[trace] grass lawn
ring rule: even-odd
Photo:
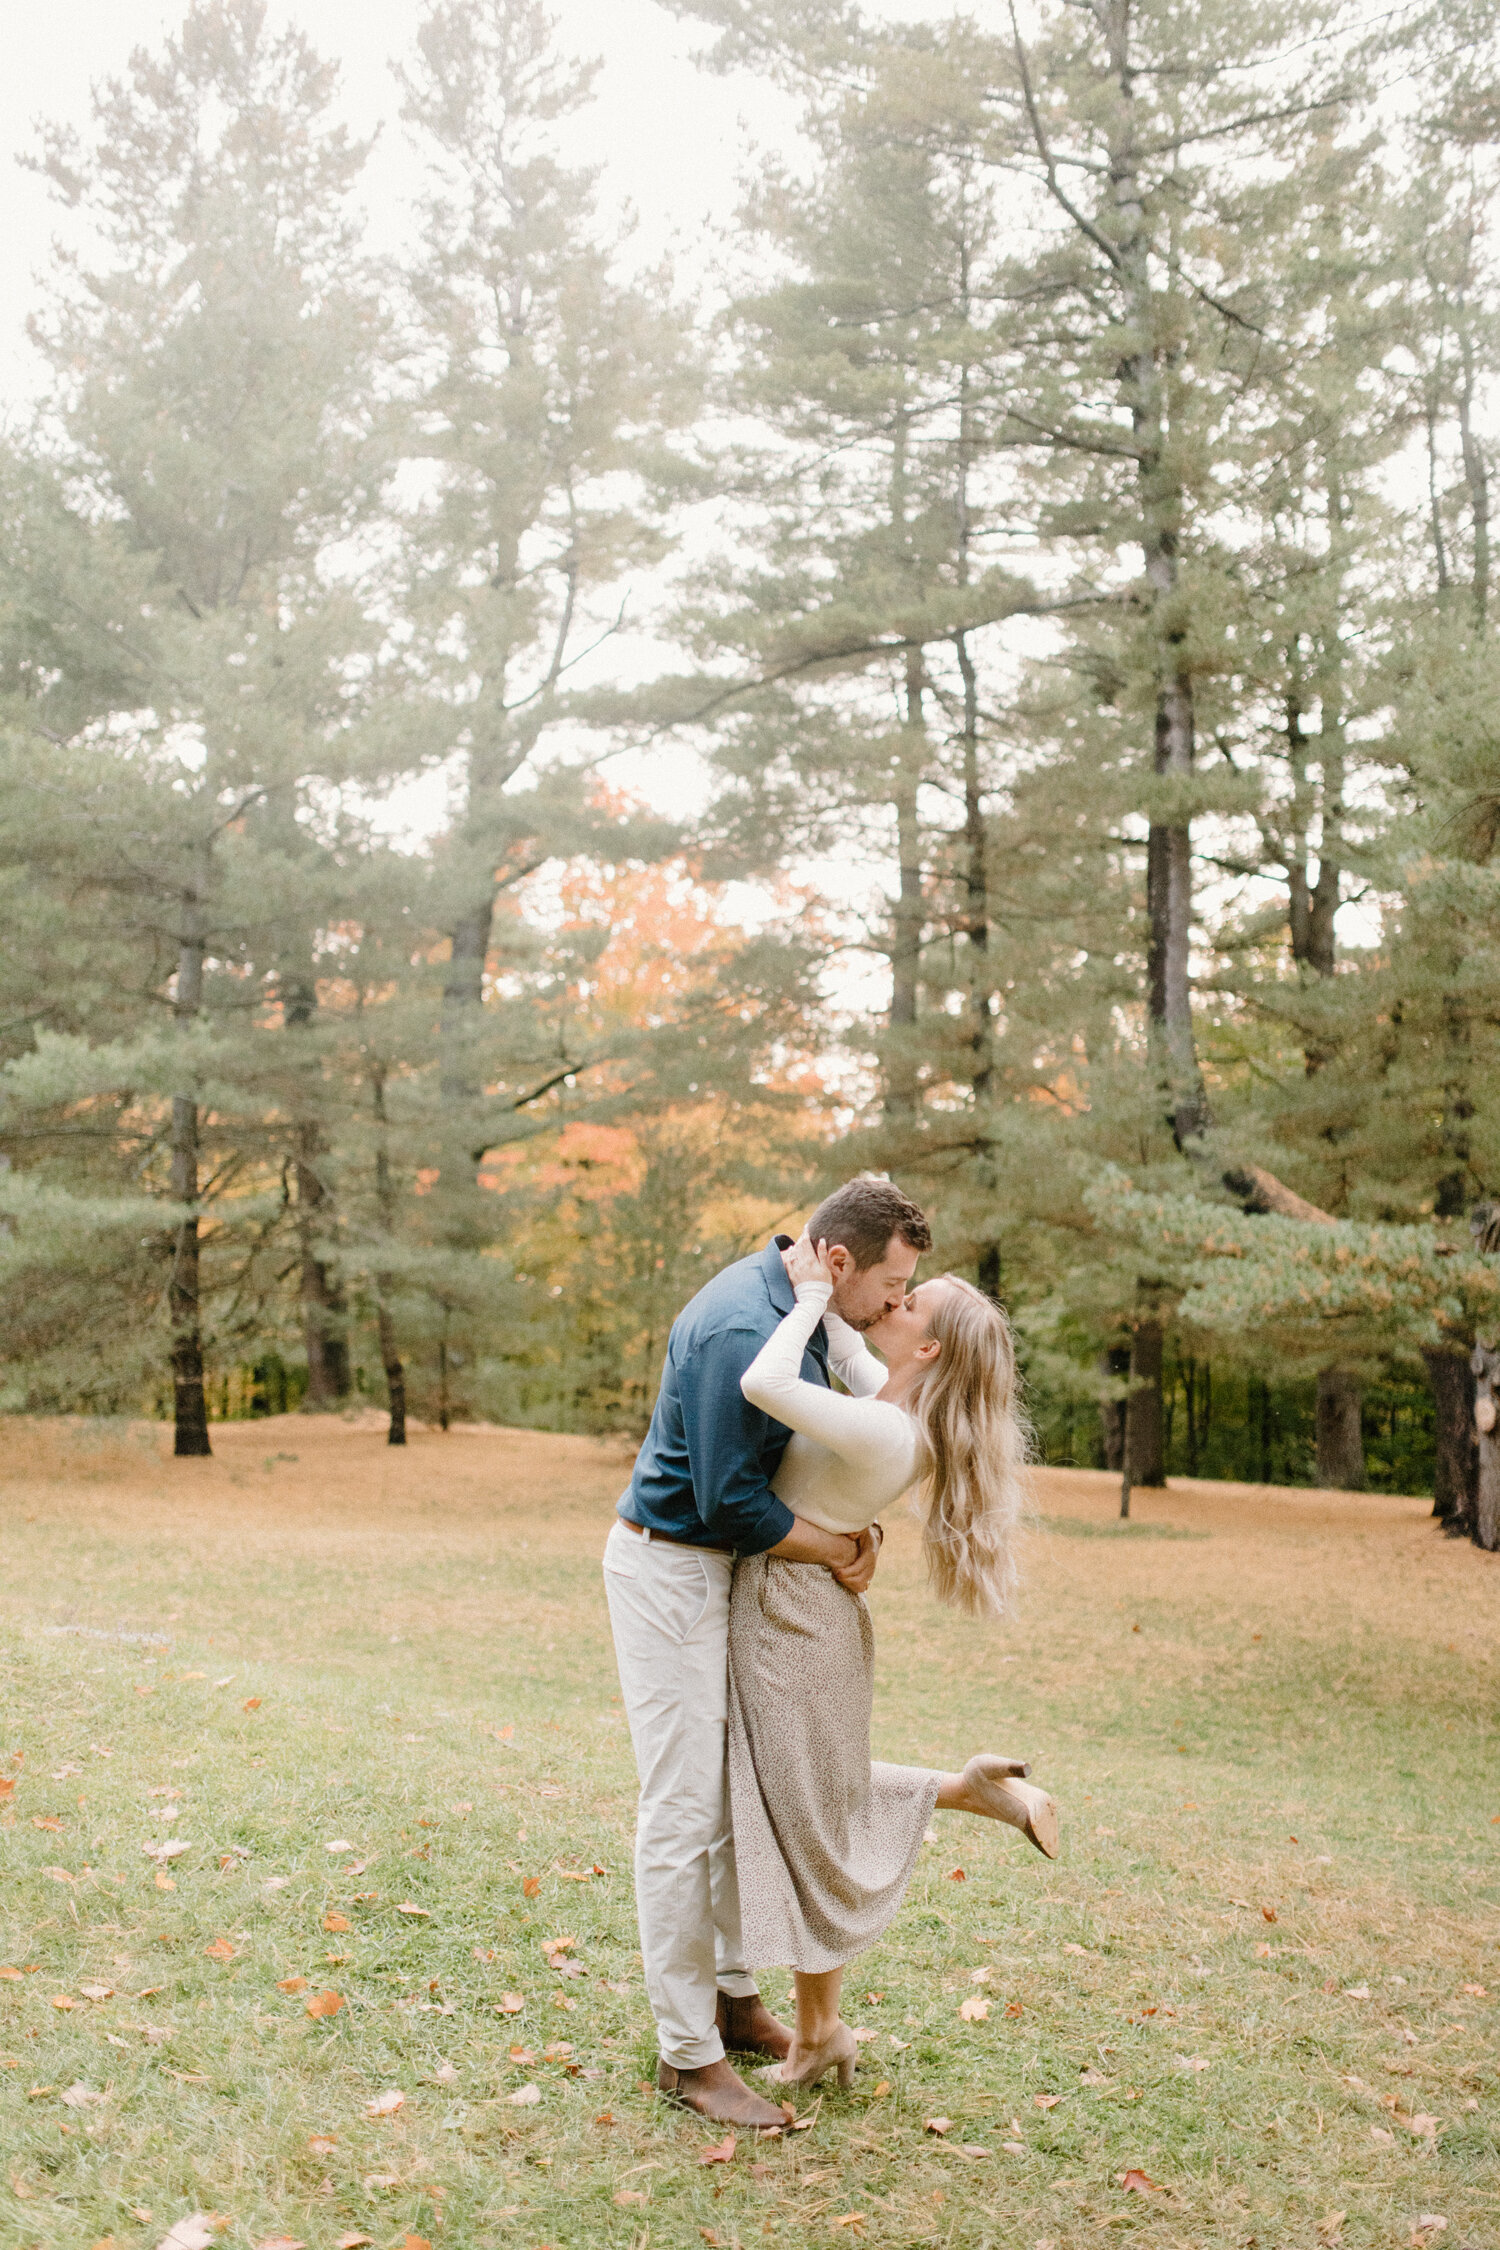
[[[998,1633],[946,1617],[925,1592],[911,1528],[895,1530],[875,1587],[880,1752],[952,1767],[979,1746],[1027,1752],[1063,1808],[1063,1855],[1049,1866],[1010,1830],[941,1814],[897,1924],[848,1979],[847,2015],[866,2038],[856,2087],[799,2101],[809,2129],[705,2163],[714,2135],[641,2089],[654,2063],[630,1898],[633,1772],[614,1679],[597,1559],[625,1464],[618,1447],[509,1431],[426,1434],[390,1453],[377,1428],[294,1419],[216,1427],[214,1461],[173,1463],[163,1433],[0,1424],[0,2244],[45,2250],[151,2250],[192,2212],[222,2245],[373,2243],[376,2250],[924,2243],[1065,2250],[1138,2238],[1187,2250],[1386,2245],[1491,2250],[1500,2242],[1499,1560],[1436,1535],[1423,1502],[1177,1482],[1117,1527],[1110,1479],[1044,1471],[1020,1617]]]

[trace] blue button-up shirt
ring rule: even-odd
[[[766,1551],[787,1535],[796,1519],[769,1488],[791,1434],[786,1426],[750,1404],[741,1393],[740,1378],[796,1299],[779,1253],[790,1238],[777,1236],[762,1252],[727,1267],[694,1296],[672,1326],[658,1399],[630,1483],[617,1508],[624,1519],[673,1538],[721,1545],[747,1555]],[[826,1332],[820,1323],[804,1351],[802,1378],[828,1385]]]

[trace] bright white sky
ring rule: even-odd
[[[601,204],[606,212],[631,209],[642,263],[670,254],[685,285],[712,300],[726,279],[724,235],[758,150],[793,153],[798,141],[796,104],[765,81],[745,74],[728,81],[693,62],[712,34],[675,18],[653,0],[551,0],[563,53],[602,60],[591,107],[561,129],[566,159],[602,167]],[[134,47],[154,48],[183,20],[186,0],[0,0],[0,392],[0,419],[23,417],[47,376],[25,335],[27,316],[43,301],[51,244],[62,221],[44,181],[17,161],[36,147],[38,120],[63,121],[88,134],[93,85],[123,71]],[[379,134],[362,190],[373,248],[394,251],[407,239],[422,172],[402,129],[389,63],[410,51],[424,8],[413,0],[269,0],[272,23],[297,22],[320,52],[341,61],[344,116],[360,135]],[[618,760],[610,771],[678,816],[703,795],[703,765],[692,749],[668,744],[648,758]],[[442,819],[441,783],[433,779],[406,791],[391,809],[392,825],[420,833]],[[850,900],[868,895],[869,874],[847,865],[800,870],[820,888]],[[951,12],[946,0],[875,0],[870,13],[943,16]],[[673,659],[639,637],[629,651],[614,643],[614,660],[649,671]],[[737,885],[730,910],[756,920],[768,903]],[[856,985],[851,963],[840,983]]]
[[[563,52],[603,59],[594,106],[570,129],[568,155],[603,165],[605,203],[633,205],[645,255],[672,248],[696,279],[712,279],[716,232],[733,210],[738,180],[758,146],[786,148],[795,140],[795,110],[771,85],[747,76],[728,81],[698,69],[691,58],[710,35],[671,16],[653,0],[551,0]],[[155,47],[183,19],[183,0],[0,0],[0,182],[0,307],[0,399],[7,404],[34,394],[40,373],[24,339],[24,320],[39,298],[37,275],[47,260],[55,217],[43,182],[13,162],[35,145],[35,121],[45,117],[88,128],[91,84],[122,71],[135,46]],[[397,100],[388,65],[410,51],[423,8],[414,0],[270,0],[272,22],[297,21],[320,51],[342,62],[345,115],[362,134],[385,124],[367,174],[366,202],[376,245],[387,249],[401,242],[419,176],[396,117]],[[903,15],[929,13],[925,0],[908,0]]]
[[[642,263],[671,253],[689,285],[713,295],[724,230],[734,208],[738,181],[760,144],[786,148],[796,141],[794,110],[775,89],[749,77],[732,84],[695,66],[691,54],[706,38],[649,0],[552,0],[563,53],[602,60],[594,104],[560,130],[567,159],[602,167],[601,202],[607,212],[632,209]],[[183,20],[184,0],[0,0],[0,212],[0,416],[22,415],[46,379],[46,368],[26,340],[26,318],[42,302],[54,233],[65,224],[44,181],[17,161],[36,146],[38,119],[62,120],[88,133],[92,85],[123,71],[135,46],[154,47]],[[373,248],[396,251],[410,236],[412,206],[422,187],[422,171],[400,123],[390,61],[410,52],[424,8],[412,0],[270,0],[272,22],[298,22],[320,52],[340,59],[345,117],[362,138],[379,132],[362,188]],[[628,779],[679,809],[697,761],[669,749]],[[403,812],[421,828],[442,818],[432,789],[423,787]],[[649,652],[636,648],[633,661],[653,671]]]
[[[795,104],[766,82],[746,75],[727,80],[700,69],[692,59],[710,35],[673,17],[653,0],[552,0],[563,52],[602,59],[593,106],[566,128],[565,155],[601,166],[604,209],[630,207],[638,218],[636,239],[643,262],[671,253],[685,283],[712,299],[725,277],[724,232],[758,150],[793,153],[798,139]],[[36,121],[53,118],[89,130],[91,85],[123,70],[134,46],[153,47],[182,20],[184,0],[0,0],[0,367],[0,418],[24,415],[46,372],[26,341],[25,320],[41,301],[57,214],[43,181],[15,161],[36,146]],[[344,114],[360,134],[380,133],[366,176],[364,196],[374,248],[396,249],[406,237],[421,175],[398,120],[389,60],[409,51],[423,8],[416,0],[271,0],[272,22],[298,21],[320,51],[342,62]],[[648,759],[624,761],[612,770],[665,809],[681,813],[702,793],[702,764],[688,748],[665,747]],[[799,871],[846,902],[867,894],[868,873],[847,865]],[[429,784],[394,812],[397,823],[422,830],[441,819],[441,806]],[[948,0],[871,0],[870,14],[942,18],[955,11]],[[970,15],[998,15],[998,0],[970,0]],[[631,655],[649,671],[653,652],[638,644]],[[753,917],[754,900],[736,902]]]

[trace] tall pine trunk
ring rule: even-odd
[[[1163,1487],[1166,1483],[1164,1452],[1164,1419],[1162,1389],[1164,1340],[1161,1322],[1149,1314],[1139,1320],[1132,1333],[1126,1422],[1131,1486]]]
[[[918,1117],[917,1021],[925,911],[919,793],[925,766],[924,653],[919,645],[905,652],[902,717],[892,792],[898,861],[898,888],[892,914],[890,1032],[884,1108],[887,1117],[912,1126]],[[896,568],[912,576],[908,514],[909,415],[903,405],[895,411],[889,479],[889,525]]]
[[[400,1356],[390,1302],[393,1275],[387,1270],[376,1270],[375,1283],[378,1340],[388,1391],[389,1415],[388,1446],[406,1445],[406,1395],[404,1365]],[[376,1199],[379,1224],[386,1240],[393,1239],[395,1200],[388,1152],[384,1070],[377,1067],[373,1079],[373,1104],[377,1130],[376,1161]]]
[[[491,881],[483,894],[455,919],[450,932],[450,955],[443,993],[441,1073],[444,1113],[438,1190],[445,1243],[454,1252],[475,1253],[482,1235],[479,1170],[484,1133],[479,1114],[484,1086],[478,1048],[484,1023],[484,978],[494,923],[495,891]],[[445,1432],[454,1418],[463,1419],[467,1404],[452,1383],[453,1370],[464,1366],[466,1354],[450,1342],[449,1329],[457,1308],[444,1302],[444,1333],[438,1347],[439,1425]]]
[[[964,911],[971,1098],[975,1136],[973,1153],[979,1217],[975,1232],[976,1280],[980,1290],[997,1302],[1000,1298],[999,1187],[992,1134],[994,1031],[990,929],[989,862],[981,776],[978,674],[967,632],[955,634],[955,654],[963,688],[962,759],[964,802]],[[958,584],[969,585],[973,525],[971,481],[977,447],[972,366],[966,357],[960,375],[956,505],[957,527],[956,558]],[[972,323],[970,244],[966,228],[960,243],[959,309],[966,330]]]
[[[187,1209],[174,1234],[168,1295],[174,1398],[174,1453],[178,1458],[211,1456],[204,1381],[201,1317],[199,1220],[197,1210],[199,1183],[199,1109],[192,1093],[178,1093],[171,1101],[171,1190],[174,1201]],[[202,1009],[204,962],[204,885],[201,881],[183,896],[174,1010],[176,1021],[184,1026],[197,1019]]]
[[[905,1123],[915,1123],[918,1109],[917,1035],[922,946],[925,914],[922,846],[918,801],[925,747],[923,720],[923,667],[920,649],[907,654],[904,715],[894,793],[898,857],[898,890],[892,917],[891,962],[892,984],[889,1014],[891,1050],[887,1076],[886,1114]]]
[[[323,1239],[333,1211],[322,1168],[326,1153],[316,1124],[306,1121],[299,1127],[295,1167],[300,1268],[300,1297],[308,1380],[303,1411],[327,1411],[337,1408],[350,1394],[350,1371],[344,1295],[323,1252]]]
[[[1169,450],[1169,401],[1150,270],[1151,246],[1134,135],[1134,73],[1129,54],[1129,14],[1120,9],[1112,25],[1112,68],[1121,97],[1120,130],[1110,156],[1113,197],[1120,224],[1116,270],[1125,331],[1134,341],[1120,363],[1120,390],[1132,422],[1140,515],[1138,535],[1144,555],[1154,641],[1156,713],[1152,763],[1154,776],[1184,791],[1195,765],[1194,687],[1187,652],[1187,627],[1180,608],[1180,540],[1185,498]],[[1188,817],[1153,807],[1148,830],[1147,879],[1148,953],[1148,1048],[1159,1099],[1179,1149],[1199,1141],[1209,1123],[1208,1103],[1196,1052],[1190,959],[1192,908],[1191,832]]]
[[[1152,775],[1183,793],[1194,771],[1196,718],[1185,621],[1179,605],[1180,535],[1185,501],[1169,451],[1169,405],[1150,274],[1150,245],[1133,120],[1134,73],[1128,52],[1129,16],[1121,9],[1112,22],[1112,66],[1120,94],[1122,130],[1110,157],[1113,194],[1121,225],[1118,277],[1124,299],[1125,328],[1135,341],[1121,362],[1121,392],[1132,418],[1142,545],[1154,637],[1156,703]],[[1196,1050],[1190,954],[1193,901],[1190,820],[1154,804],[1147,830],[1147,998],[1148,1058],[1157,1095],[1178,1149],[1192,1150],[1211,1122]],[[1148,1314],[1133,1329],[1127,1422],[1130,1484],[1161,1486],[1165,1481],[1162,1376],[1164,1341],[1160,1319]]]
[[[348,1397],[351,1386],[344,1291],[324,1250],[334,1212],[324,1170],[327,1151],[315,1118],[304,1116],[297,1124],[293,1167],[296,1189],[296,1227],[300,1265],[299,1291],[308,1382],[303,1411],[314,1412],[333,1410]],[[285,1021],[289,1033],[305,1029],[313,1022],[318,1002],[315,976],[309,962],[286,985]]]
[[[1127,1398],[1109,1396],[1101,1399],[1099,1408],[1104,1467],[1117,1475],[1123,1469]],[[1099,1371],[1108,1380],[1123,1382],[1130,1372],[1131,1354],[1129,1345],[1115,1345],[1100,1354]]]

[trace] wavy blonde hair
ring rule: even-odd
[[[996,1620],[1007,1613],[1016,1581],[1015,1535],[1029,1498],[1026,1471],[1028,1432],[1019,1409],[1014,1346],[1008,1321],[1002,1309],[962,1277],[949,1274],[933,1278],[944,1285],[935,1299],[928,1332],[942,1347],[936,1359],[922,1371],[905,1402],[923,1434],[927,1462],[913,1498],[931,1583],[941,1601],[969,1615]]]

